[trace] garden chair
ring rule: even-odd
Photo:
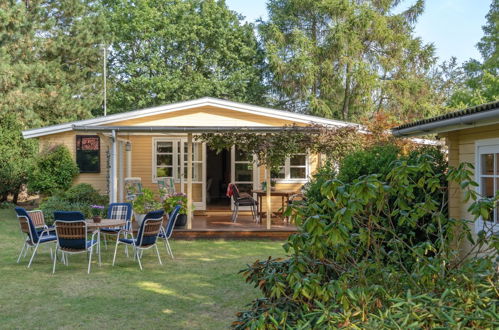
[[[163,201],[165,195],[169,194],[167,195],[175,194],[176,190],[175,191],[174,179],[171,177],[160,177],[162,178],[157,178],[158,189],[160,193],[162,201]]]
[[[55,216],[55,224],[57,240],[56,253],[57,256],[57,251],[61,251],[62,255],[62,259],[65,264],[68,265],[68,255],[73,254],[88,253],[88,266],[87,273],[89,274],[91,269],[92,253],[93,255],[94,247],[99,243],[95,236],[98,234],[98,230],[93,231],[90,241],[87,239],[88,235],[88,230],[86,221],[81,219],[75,220],[76,219],[68,220],[58,220],[57,216]],[[53,261],[53,274],[55,271],[57,257],[55,257]],[[99,258],[99,266],[101,265],[100,250],[97,246],[97,251]],[[78,212],[72,212],[75,219],[79,217]]]
[[[124,179],[125,183],[126,193],[126,200],[134,200],[137,196],[142,194],[142,187],[141,178],[139,177],[129,177]]]
[[[122,230],[117,236],[115,250],[113,260],[113,265],[114,267],[118,246],[121,243],[133,247],[134,256],[138,261],[140,269],[142,270],[141,258],[144,250],[152,248],[154,245],[160,265],[162,265],[161,259],[157,245],[157,239],[162,227],[164,210],[156,210],[148,213],[145,217],[141,224],[136,238],[133,238],[133,232],[131,234],[132,238],[127,238],[128,233]],[[125,234],[123,238],[120,238],[121,234]]]
[[[48,243],[56,243],[56,236],[47,228],[39,230],[36,229],[33,221],[30,215],[24,208],[16,207],[15,209],[22,233],[26,235],[25,241],[22,249],[18,257],[17,262],[18,264],[24,253],[24,257],[25,256],[29,248],[34,248],[33,252],[28,265],[28,269],[30,267],[40,245]],[[50,252],[51,258],[55,258],[52,253],[52,248],[50,248]]]
[[[132,225],[131,221],[132,215],[132,203],[110,203],[107,213],[107,219],[111,219],[122,220],[126,222],[125,226],[120,227],[110,228],[101,228],[100,230],[104,237],[105,245],[107,249],[107,235],[111,235],[116,236],[122,230],[130,232],[132,229]]]
[[[258,222],[257,211],[258,202],[250,195],[245,193],[240,195],[239,190],[235,184],[231,183],[228,190],[232,198],[233,198],[234,208],[232,215],[232,222],[236,222],[240,206],[249,206],[252,213],[252,216],[255,222]]]
[[[48,229],[53,231],[55,227],[46,225],[45,218],[42,210],[30,210],[32,211],[27,211],[27,212],[30,216],[36,229]]]
[[[159,235],[159,237],[164,239],[165,244],[165,248],[167,252],[171,257],[173,260],[174,258],[171,247],[169,243],[169,239],[171,236],[180,211],[181,207],[180,205],[177,205],[172,211],[169,215],[168,220],[168,224],[167,222],[166,226],[162,226]]]

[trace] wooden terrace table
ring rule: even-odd
[[[288,205],[290,198],[292,195],[296,194],[296,190],[271,190],[270,195],[271,193],[271,197],[274,196],[281,196],[282,207],[282,211],[284,211],[286,205],[287,206]],[[266,196],[267,192],[266,190],[260,190],[254,190],[251,192],[257,195],[258,207],[257,211],[259,219],[261,220],[264,214],[263,210],[262,201],[264,196]],[[286,203],[285,205],[285,201],[286,199]],[[282,213],[281,211],[281,215],[282,217]]]

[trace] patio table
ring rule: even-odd
[[[125,225],[126,221],[125,220],[113,219],[103,219],[98,223],[94,222],[93,219],[86,219],[87,227],[90,229],[94,230],[102,228],[107,228],[120,227]],[[101,239],[100,234],[100,230],[98,230],[97,237],[99,253],[100,253],[100,245]]]
[[[286,205],[288,205],[290,197],[295,194],[296,194],[296,190],[271,190],[270,194],[272,195],[270,196],[281,196],[282,208],[283,212],[285,209],[285,205]],[[266,190],[260,190],[252,190],[252,193],[256,194],[258,203],[257,210],[258,216],[260,220],[260,222],[264,215],[262,203],[263,197],[266,196],[267,192]],[[281,217],[282,217],[282,212],[280,213]],[[286,204],[285,204],[285,200],[286,200]]]

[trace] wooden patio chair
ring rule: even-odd
[[[232,196],[234,205],[234,209],[232,215],[232,222],[236,223],[240,205],[241,206],[249,206],[252,213],[253,220],[258,223],[258,219],[257,210],[258,203],[251,195],[244,193],[245,194],[240,194],[239,190],[235,184],[231,183],[229,189],[232,193]]]
[[[30,210],[32,211],[27,211],[31,218],[36,229],[42,228],[45,229],[54,230],[54,228],[55,227],[46,225],[44,214],[42,210]]]
[[[96,236],[98,234],[98,230],[93,231],[90,241],[87,239],[88,235],[88,230],[86,220],[57,220],[56,217],[55,224],[57,240],[56,255],[57,256],[57,251],[61,251],[62,255],[62,259],[65,264],[68,265],[68,255],[73,254],[88,253],[88,265],[87,272],[89,275],[91,268],[92,255],[95,247],[98,243]],[[55,270],[57,258],[55,256],[53,263],[53,274]],[[100,250],[97,246],[97,250],[99,258],[99,266],[101,265]],[[80,212],[72,212],[76,214]]]
[[[30,215],[24,208],[16,207],[15,209],[20,225],[21,231],[25,236],[25,240],[21,251],[18,257],[17,262],[18,264],[24,253],[24,257],[25,256],[29,248],[34,248],[33,252],[28,265],[28,269],[30,267],[40,245],[48,243],[56,243],[56,236],[52,233],[50,229],[46,228],[40,229],[37,230],[32,219]],[[52,248],[50,248],[50,252],[51,258],[55,258],[52,253]]]
[[[169,239],[171,236],[173,232],[181,207],[182,206],[178,205],[171,211],[168,218],[168,222],[165,226],[161,226],[161,231],[160,229],[159,237],[164,239],[165,244],[165,248],[167,252],[171,257],[173,260],[174,258],[171,247],[169,243]]]
[[[132,238],[127,238],[128,233],[124,231],[120,231],[117,237],[113,261],[113,265],[114,267],[118,246],[121,243],[133,247],[134,256],[138,261],[140,269],[143,270],[141,262],[141,258],[144,250],[155,247],[160,265],[162,265],[161,259],[157,245],[157,239],[161,230],[163,221],[164,210],[151,211],[146,215],[139,228],[137,238],[133,238],[133,232],[131,234]],[[123,238],[119,237],[124,234]]]

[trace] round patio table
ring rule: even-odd
[[[96,230],[101,228],[107,228],[120,227],[125,225],[127,221],[116,219],[103,219],[98,223],[94,222],[93,219],[88,219],[84,220],[86,221],[88,229]],[[100,257],[100,249],[101,249],[100,245],[101,239],[100,235],[101,231],[99,230],[98,231],[97,236],[99,255]]]

